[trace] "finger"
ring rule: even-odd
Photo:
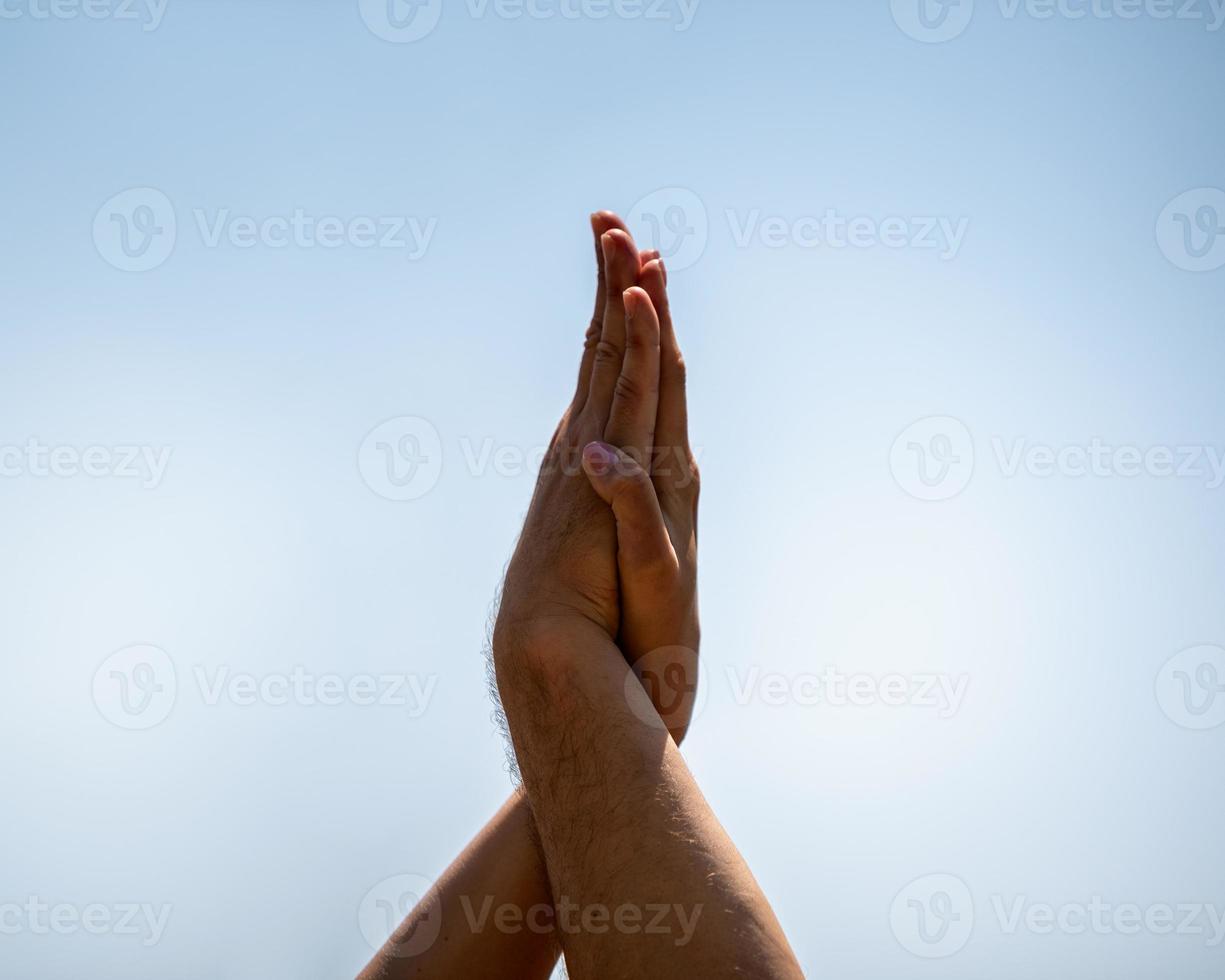
[[[639,254],[639,258],[640,268],[645,266],[649,262],[659,259],[661,257],[661,253],[657,250],[642,250]]]
[[[645,468],[649,467],[657,415],[659,387],[660,325],[647,293],[638,286],[625,291],[623,302],[626,315],[626,346],[620,375],[616,383],[608,422],[604,434],[604,440],[625,450]]]
[[[650,298],[659,320],[660,330],[660,350],[658,407],[654,443],[663,470],[656,481],[657,487],[674,486],[688,476],[688,463],[690,456],[687,415],[686,371],[673,324],[667,291],[666,268],[660,259],[645,266],[640,277],[640,285]]]
[[[606,423],[615,387],[620,373],[625,344],[625,327],[624,292],[637,283],[639,272],[639,253],[630,234],[620,229],[613,229],[602,236],[601,243],[604,254],[606,274],[606,299],[603,315],[601,336],[594,356],[590,386],[585,410],[595,419],[601,432]]]
[[[612,212],[602,211],[591,214],[590,221],[593,233],[597,266],[597,286],[594,311],[585,338],[583,352],[573,401],[576,408],[581,408],[586,402],[598,343],[602,335],[604,312],[607,303],[606,266],[601,239],[606,232],[616,229],[629,233],[623,221]]]
[[[650,478],[642,467],[628,454],[606,443],[597,441],[589,444],[583,449],[582,466],[595,492],[612,508],[616,524],[618,543],[618,564],[623,576],[632,576],[639,585],[647,578],[656,574],[675,574],[679,567]]]

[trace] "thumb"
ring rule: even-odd
[[[619,562],[625,571],[676,569],[677,561],[663,518],[653,484],[648,474],[632,456],[606,443],[597,441],[588,444],[583,450],[582,461],[583,468],[594,490],[612,508],[617,526]]]

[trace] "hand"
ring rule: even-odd
[[[575,394],[549,446],[520,541],[510,566],[494,636],[495,646],[543,633],[571,633],[575,627],[594,626],[618,641],[677,740],[684,735],[692,711],[699,635],[696,596],[696,517],[698,475],[688,443],[683,364],[671,320],[663,265],[656,252],[639,253],[621,219],[603,212],[593,217],[599,271],[595,312],[587,337]],[[576,478],[580,460],[590,482]]]
[[[662,260],[649,260],[640,271],[639,286],[625,292],[626,354],[604,441],[585,448],[582,462],[595,491],[612,507],[616,523],[622,612],[618,641],[678,745],[686,733],[694,705],[700,632],[696,586],[696,538],[699,474],[688,440],[685,371],[671,317]]]

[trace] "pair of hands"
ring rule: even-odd
[[[598,270],[595,311],[587,333],[575,393],[549,445],[518,546],[508,569],[494,635],[495,650],[505,645],[558,648],[535,641],[563,639],[562,649],[575,649],[583,636],[599,630],[616,642],[649,694],[657,712],[679,744],[688,727],[696,686],[699,631],[696,585],[696,527],[699,475],[688,440],[684,365],[671,319],[665,267],[657,252],[640,252],[621,219],[609,212],[592,215]]]

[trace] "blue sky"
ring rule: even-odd
[[[350,975],[369,954],[370,896],[436,875],[509,791],[502,742],[491,721],[481,653],[490,603],[531,493],[532,465],[568,396],[593,289],[587,213],[612,207],[669,256],[703,476],[702,585],[706,701],[684,753],[771,898],[809,974],[843,977],[1219,976],[1221,764],[1225,749],[1221,365],[1225,349],[1225,143],[1218,103],[1225,72],[1220,5],[1133,0],[917,3],[535,0],[407,5],[9,0],[0,31],[6,141],[0,156],[0,537],[0,713],[7,792],[0,851],[0,948],[16,974],[234,977]],[[1192,905],[1200,931],[1163,927],[1162,909]],[[57,930],[37,904],[68,906]]]

